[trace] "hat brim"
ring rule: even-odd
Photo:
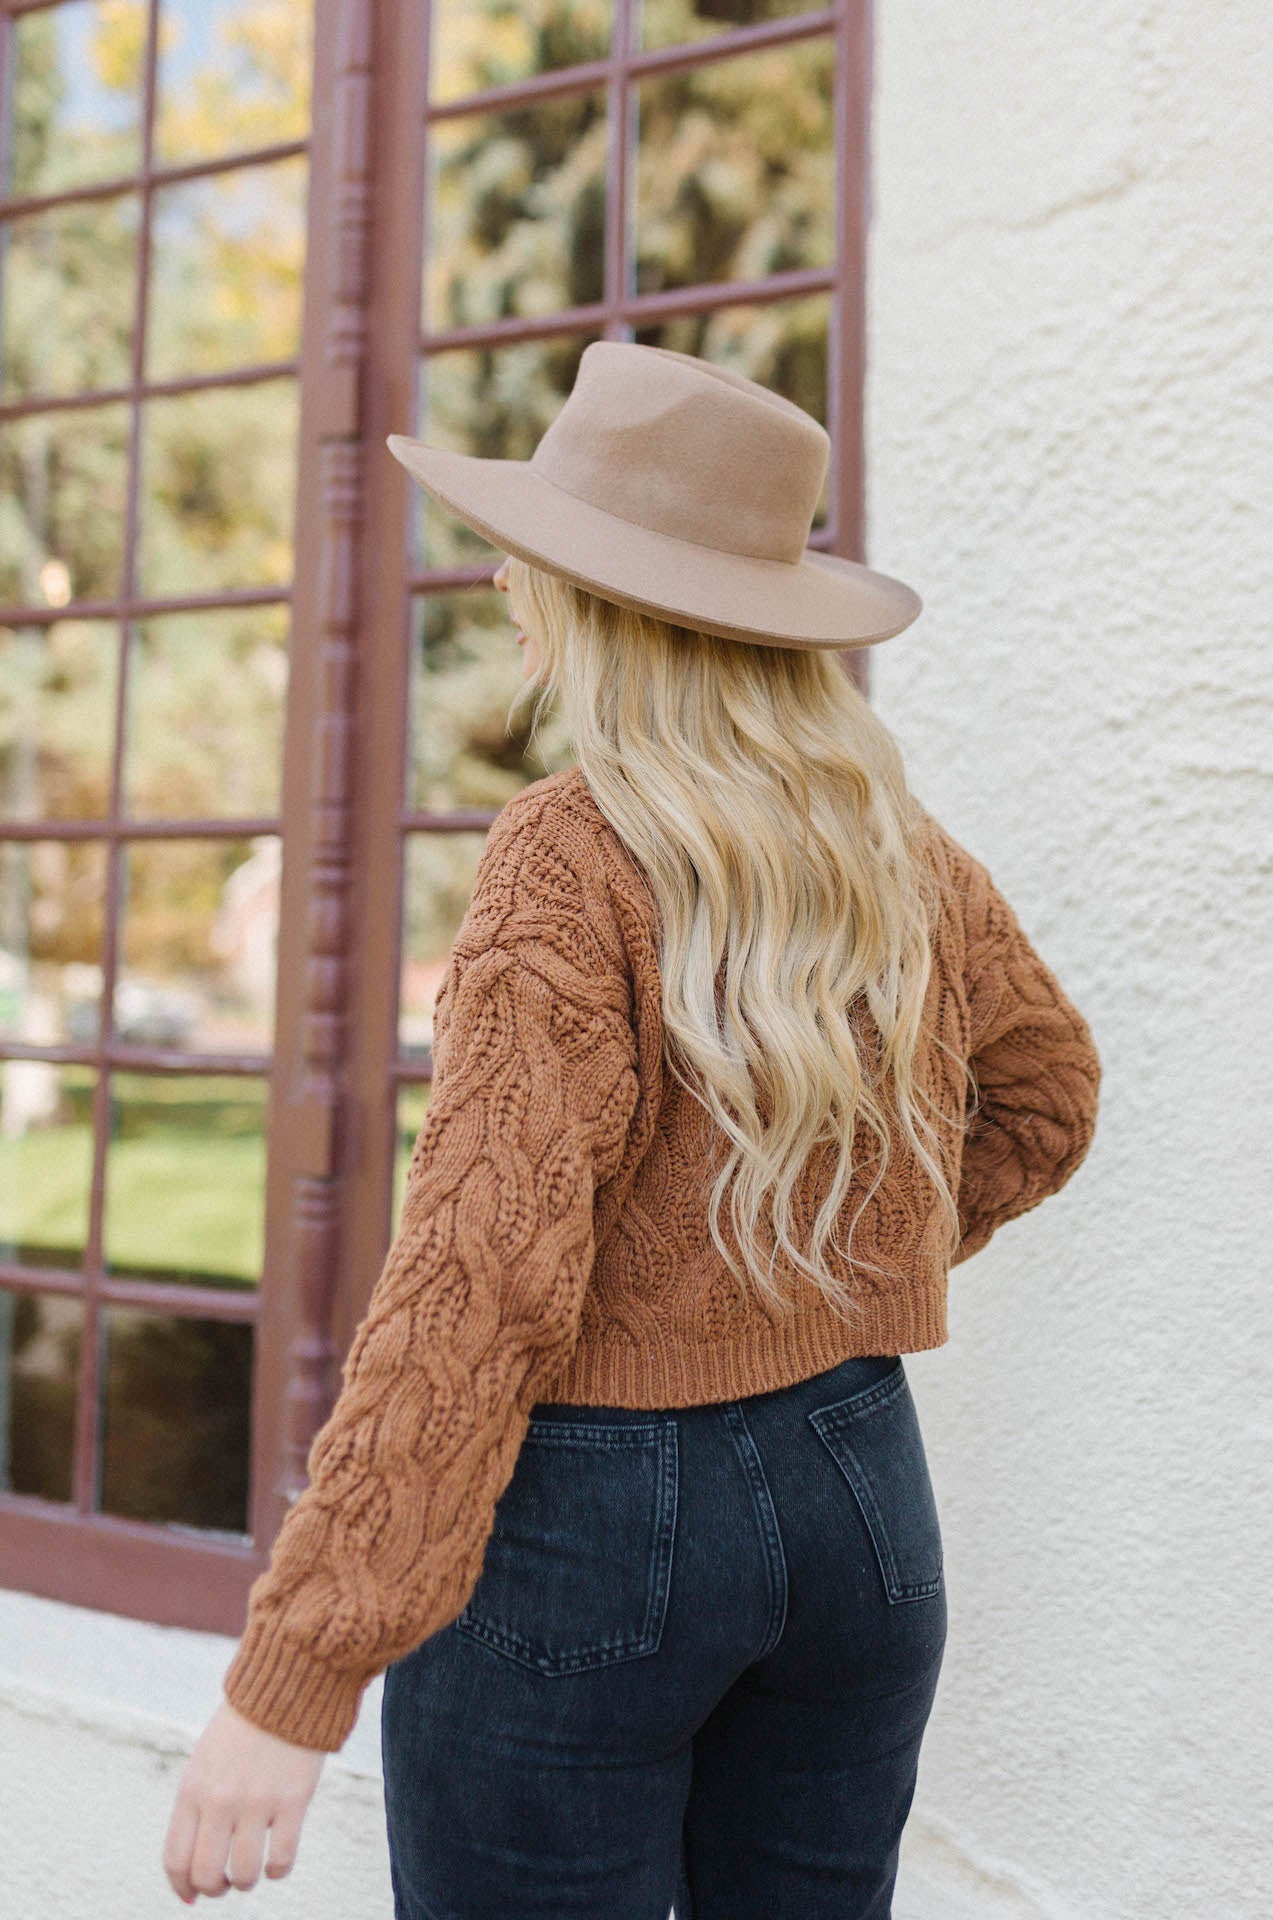
[[[390,452],[433,498],[498,549],[558,573],[599,596],[677,624],[748,642],[799,648],[852,648],[878,643],[910,627],[923,608],[919,594],[901,581],[855,561],[807,547],[794,564],[711,549],[633,524],[555,486],[526,461],[469,455],[395,433],[386,437]]]

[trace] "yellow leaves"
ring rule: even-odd
[[[312,4],[291,0],[241,0],[236,10],[219,7],[200,17],[203,30],[194,42],[190,21],[161,12],[156,135],[156,149],[163,160],[176,162],[306,137],[309,123],[312,50]]]
[[[99,0],[96,31],[91,44],[91,58],[99,84],[110,91],[133,95],[139,92],[145,43],[147,9],[142,0]]]

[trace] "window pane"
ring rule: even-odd
[[[130,843],[123,854],[121,962],[113,999],[116,1037],[130,1044],[224,1053],[268,1050],[272,1043],[282,842],[273,834],[248,840],[149,840]]]
[[[448,102],[489,87],[511,84],[544,73],[605,57],[610,50],[613,8],[611,0],[495,0],[433,0],[428,10],[432,29],[429,56],[429,93],[433,102]]]
[[[9,1059],[0,1064],[0,1254],[6,1260],[33,1268],[81,1269],[87,1244],[92,1163],[92,1103],[98,1076],[88,1067],[46,1061]]]
[[[70,1501],[72,1491],[76,1391],[82,1335],[83,1306],[74,1296],[29,1294],[0,1287],[0,1491],[39,1496],[51,1500]]]
[[[20,418],[0,427],[0,601],[18,605],[62,605],[73,599],[116,597],[121,582],[129,406],[122,402]]]
[[[161,162],[179,163],[301,138],[307,134],[310,108],[312,5],[303,0],[161,0],[155,139],[156,158]]]
[[[645,292],[830,266],[834,256],[833,40],[822,37],[652,77],[636,86],[633,110],[638,129],[634,182],[636,291]]]
[[[265,606],[162,616],[138,624],[134,630],[128,672],[128,710],[122,806],[128,818],[226,818],[275,813],[280,803],[285,697],[289,674],[289,608]]]
[[[699,41],[724,32],[823,10],[816,0],[634,0],[634,11],[638,16],[639,46],[643,51]]]
[[[399,1035],[403,1057],[426,1056],[431,1040],[435,996],[447,965],[451,944],[467,907],[486,835],[479,831],[438,831],[406,835],[404,854],[403,950],[401,960]]]
[[[116,1073],[112,1083],[112,1115],[106,1179],[105,1251],[108,1269],[152,1281],[239,1289],[259,1284],[263,1251],[266,1082],[255,1077]]]
[[[9,48],[14,66],[11,99],[12,148],[5,187],[14,195],[50,193],[93,181],[121,177],[135,171],[140,163],[141,88],[146,25],[146,0],[69,0],[64,4],[21,15],[9,24]]]
[[[130,341],[135,298],[138,201],[132,194],[115,199],[73,203],[0,224],[0,364],[3,370],[0,397],[13,399],[42,394],[59,395],[127,385],[130,373]]]
[[[107,854],[101,842],[48,840],[44,841],[0,841],[0,1035],[36,1044],[90,1044],[96,1039],[101,980]]]
[[[604,205],[607,162],[607,127],[604,90],[594,89],[581,94],[545,100],[499,113],[477,114],[437,123],[430,134],[423,300],[427,327],[436,329],[509,317],[543,315],[601,299],[604,291]]]
[[[437,811],[475,807],[497,809],[524,785],[572,759],[563,727],[542,725],[536,749],[528,748],[528,713],[508,732],[509,709],[523,683],[522,664],[506,597],[490,586],[416,597],[410,670],[410,731],[408,747],[407,805]]]
[[[46,626],[0,630],[0,820],[39,820],[102,819],[108,813],[119,651],[119,629],[115,620],[62,620]]]
[[[292,358],[299,350],[307,162],[297,157],[261,167],[241,168],[160,189],[154,198],[147,352],[149,378],[159,380]]]
[[[391,1197],[391,1236],[396,1234],[399,1228],[409,1166],[415,1143],[427,1111],[430,1090],[427,1083],[404,1083],[399,1087],[396,1122],[396,1137]]]
[[[119,1516],[243,1534],[247,1531],[253,1335],[251,1326],[160,1315],[131,1308],[111,1307],[104,1313],[103,1424],[101,1511]]]
[[[484,457],[528,459],[572,388],[583,349],[598,333],[516,343],[499,349],[459,349],[428,356],[421,367],[417,436],[434,444]],[[479,535],[439,507],[413,482],[410,490],[416,517],[416,548],[422,564],[437,567],[497,561],[496,551]]]
[[[689,353],[735,370],[794,401],[824,425],[828,425],[828,359],[831,295],[818,294],[797,299],[726,307],[710,313],[681,315],[635,331],[637,342]],[[812,524],[813,530],[826,524],[836,455],[835,448]]]
[[[150,401],[144,408],[143,505],[139,572],[143,590],[147,595],[212,593],[237,586],[287,584],[291,575],[297,415],[296,383],[291,377]]]

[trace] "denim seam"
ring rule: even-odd
[[[788,1571],[774,1504],[757,1447],[742,1408],[736,1400],[725,1404],[723,1411],[726,1423],[748,1479],[765,1549],[766,1570],[771,1594],[770,1613],[763,1642],[754,1658],[761,1659],[776,1646],[785,1624],[788,1601]]]
[[[656,1548],[651,1569],[645,1636],[653,1651],[660,1644],[670,1596],[677,1521],[679,1484],[679,1428],[675,1413],[669,1413],[660,1439],[662,1476],[659,1491],[656,1533]]]
[[[673,1903],[672,1920],[694,1920],[697,1904],[691,1882],[688,1853],[685,1842],[685,1829],[683,1824],[681,1849],[678,1864],[677,1884]]]
[[[587,1448],[633,1446],[646,1446],[661,1441],[666,1423],[647,1423],[616,1426],[586,1424],[578,1422],[557,1422],[534,1420],[527,1429],[523,1444]]]

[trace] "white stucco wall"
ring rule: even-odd
[[[288,1876],[185,1909],[162,1870],[162,1848],[178,1780],[194,1742],[221,1700],[221,1679],[236,1642],[223,1636],[164,1628],[0,1589],[0,1810],[0,1915],[9,1920],[163,1920],[187,1911],[227,1912],[267,1920],[393,1920],[379,1757],[380,1680],[367,1689],[358,1722],[341,1752],[327,1760],[307,1814],[296,1865]]]
[[[1259,0],[1025,7],[998,0],[877,0],[868,557],[916,584],[927,604],[918,624],[873,655],[876,705],[901,737],[918,791],[989,866],[1093,1026],[1106,1069],[1097,1143],[1072,1185],[952,1274],[950,1343],[909,1363],[947,1531],[951,1634],[908,1840],[908,1861],[934,1874],[916,1920],[950,1920],[943,1882],[964,1887],[976,1913],[1087,1920],[1262,1920],[1269,1910],[1273,1738],[1262,1694],[1272,1637],[1270,1350],[1273,1346],[1273,297],[1273,34]]]
[[[1257,1704],[1271,1640],[1269,1543],[1271,1284],[1273,698],[1270,251],[1273,55],[1259,0],[1029,8],[996,0],[877,0],[875,192],[869,356],[870,558],[921,588],[924,618],[874,655],[876,702],[902,739],[920,793],[989,866],[1094,1026],[1107,1071],[1098,1143],[1073,1185],[953,1274],[950,1343],[910,1360],[946,1530],[952,1632],[898,1885],[897,1920],[1264,1920],[1273,1865],[1267,1843],[1273,1738]],[[213,1708],[233,1644],[0,1593],[0,1774],[5,1782],[0,1911],[77,1920],[148,1920],[177,1912],[158,1855],[183,1755]],[[231,1901],[238,1912],[389,1920],[377,1743],[378,1684],[349,1745],[325,1770],[293,1876]]]

